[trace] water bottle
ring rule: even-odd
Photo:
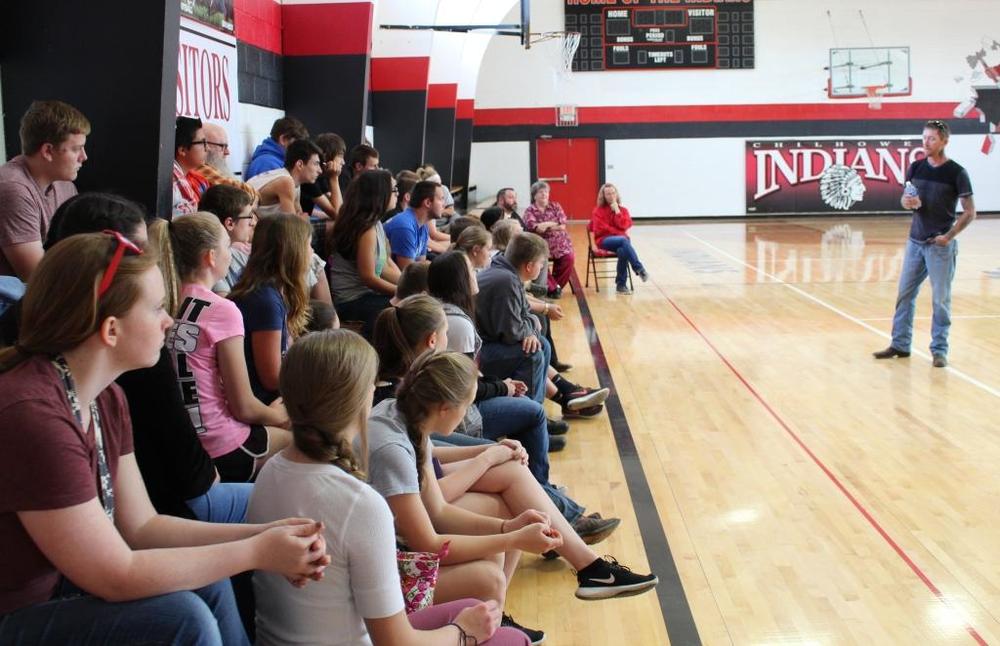
[[[916,187],[908,180],[905,184],[903,194],[906,197],[910,197],[910,198],[918,196],[918,191]]]

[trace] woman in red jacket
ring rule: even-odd
[[[593,211],[590,226],[597,245],[602,249],[616,253],[618,257],[616,281],[618,294],[632,294],[627,284],[627,268],[629,264],[643,282],[649,281],[649,275],[640,261],[628,235],[628,231],[633,225],[628,209],[621,205],[617,189],[613,184],[607,183],[600,188],[597,199],[597,205]]]

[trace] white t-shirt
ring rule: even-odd
[[[342,646],[369,646],[371,642],[363,618],[382,618],[394,615],[404,609],[400,581],[396,563],[396,546],[392,514],[385,500],[368,485],[332,465],[295,463],[279,453],[269,460],[259,474],[249,504],[247,523],[265,523],[287,517],[308,517],[325,522],[324,534],[331,563],[320,582],[309,582],[303,590],[295,588],[281,575],[260,571],[254,573],[257,644],[318,644]]]

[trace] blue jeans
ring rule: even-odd
[[[0,643],[7,645],[88,645],[147,644],[189,646],[250,646],[238,613],[229,580],[223,580],[197,590],[177,592],[129,602],[113,603],[104,601],[75,589],[67,596],[58,596],[49,601],[18,610],[0,618]],[[72,585],[64,584],[64,588],[73,589]]]
[[[627,282],[627,268],[630,264],[633,271],[640,275],[645,271],[629,238],[624,236],[610,236],[603,239],[600,243],[600,248],[616,253],[618,258],[617,262],[616,285],[619,287],[625,287]]]
[[[480,368],[485,375],[503,379],[510,378],[522,381],[527,385],[527,392],[531,399],[540,404],[544,402],[545,395],[547,370],[551,359],[551,346],[540,332],[536,335],[540,342],[540,349],[530,354],[525,353],[520,344],[509,344],[498,342],[484,342],[480,354]]]
[[[549,476],[549,461],[548,454],[549,440],[545,410],[540,403],[526,397],[499,396],[482,401],[476,404],[483,418],[483,436],[492,440],[507,437],[519,441],[524,447],[528,455],[528,468],[540,484],[547,484]]]
[[[219,523],[245,523],[249,497],[253,490],[253,483],[227,483],[219,482],[212,485],[208,492],[199,497],[188,500],[186,504],[198,520],[206,522]]]
[[[952,240],[947,246],[919,243],[908,238],[900,277],[896,307],[893,323],[891,346],[899,350],[911,351],[915,303],[921,285],[926,278],[930,277],[933,305],[930,349],[933,354],[948,354],[948,334],[951,323],[951,289],[956,267],[958,251],[957,240]]]

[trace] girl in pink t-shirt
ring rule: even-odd
[[[287,415],[280,399],[269,407],[253,396],[243,350],[244,329],[242,316],[235,304],[214,293],[212,288],[230,267],[230,238],[217,218],[205,212],[179,217],[168,226],[174,260],[182,285],[178,317],[168,335],[166,343],[175,361],[182,396],[204,448],[214,460],[223,481],[251,481],[266,460],[289,443],[291,434],[280,426],[287,425]]]

